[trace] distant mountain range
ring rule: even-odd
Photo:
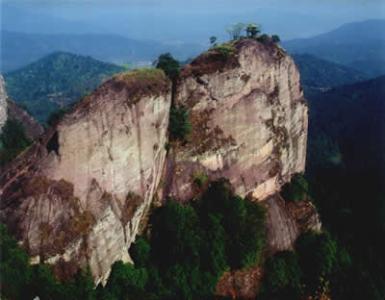
[[[318,58],[312,55],[306,54],[294,54],[293,58],[301,74],[301,84],[306,89],[313,89],[320,90],[361,81],[368,79],[368,75],[349,67]]]
[[[16,71],[10,72],[4,74],[8,95],[16,102],[23,105],[38,121],[45,122],[50,114],[62,107],[67,106],[93,90],[103,81],[110,77],[115,73],[121,72],[125,68],[111,64],[99,61],[92,58],[63,52],[56,52]]]
[[[75,53],[80,55],[91,56],[96,59],[117,64],[149,64],[158,57],[161,53],[170,52],[175,56],[181,59],[186,59],[195,55],[202,50],[199,45],[182,43],[176,44],[168,44],[151,41],[144,41],[126,38],[118,35],[104,34],[41,34],[25,33],[6,31],[1,31],[1,36],[2,40],[1,47],[1,72],[7,72],[17,69],[35,61],[53,52],[60,51]]]
[[[330,32],[305,39],[298,39],[284,42],[283,45],[291,54],[310,54],[318,57],[324,59],[351,67],[373,77],[385,74],[385,20],[370,20],[362,22],[358,22],[346,24]]]

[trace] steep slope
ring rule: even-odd
[[[338,64],[322,59],[320,59],[312,55],[306,54],[298,54],[292,56],[301,74],[301,84],[306,89],[315,89],[320,90],[361,81],[367,79],[367,75],[354,69]]]
[[[291,53],[303,54],[306,53],[334,62],[345,65],[358,70],[371,76],[377,76],[385,73],[384,55],[385,43],[385,20],[367,20],[369,21],[358,22],[346,24],[330,32],[306,39],[299,39],[283,42],[284,47]]]
[[[42,122],[45,122],[51,112],[56,110],[60,107],[64,107],[78,100],[86,94],[92,91],[102,82],[114,74],[123,71],[124,68],[111,64],[99,61],[92,58],[63,52],[56,52],[16,71],[4,74],[4,75],[9,96],[17,102],[23,104],[32,114],[37,119]]]
[[[185,145],[179,143],[170,153],[167,174],[167,181],[162,194],[185,200],[192,198],[195,190],[194,177],[201,173],[206,174],[211,179],[222,177],[228,178],[239,195],[250,195],[261,200],[278,191],[282,183],[287,182],[293,173],[302,172],[305,166],[307,129],[307,107],[300,87],[299,74],[292,59],[279,48],[265,45],[251,40],[243,40],[233,46],[236,54],[224,61],[222,55],[213,51],[201,55],[182,71],[182,75],[175,98],[176,104],[189,107],[192,132],[190,142]]]
[[[118,76],[107,82],[92,95],[83,101],[51,131],[19,158],[1,176],[1,217],[13,231],[36,261],[43,260],[50,263],[61,262],[63,267],[69,269],[75,265],[85,266],[89,264],[95,278],[99,280],[107,276],[112,263],[117,260],[129,260],[127,249],[135,237],[142,217],[149,205],[160,178],[166,152],[164,148],[168,123],[168,115],[171,99],[169,82],[161,71],[149,71],[145,70]]]
[[[140,223],[145,221],[144,215],[154,197],[162,200],[169,196],[185,202],[201,192],[193,180],[199,174],[206,174],[210,180],[226,176],[238,194],[262,201],[279,192],[281,185],[290,180],[294,173],[303,172],[305,167],[307,130],[307,107],[301,90],[298,71],[292,59],[280,48],[274,45],[265,45],[253,40],[242,40],[230,45],[230,56],[216,49],[203,54],[184,68],[174,88],[160,70],[142,70],[116,76],[80,102],[56,127],[46,134],[26,152],[15,160],[1,176],[1,218],[34,258],[34,262],[45,261],[67,271],[89,264],[97,283],[105,279],[113,262],[120,259],[129,261],[128,250],[138,232]],[[272,197],[267,208],[275,206],[275,213],[286,218],[272,228],[275,243],[280,246],[270,250],[291,247],[299,231],[284,205],[274,205],[274,201],[280,201],[280,197]],[[168,141],[167,130],[171,105],[187,107],[193,132],[187,142]],[[287,225],[292,224],[294,234],[289,238],[275,233]]]

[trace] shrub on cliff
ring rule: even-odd
[[[132,258],[135,262],[135,265],[139,267],[143,267],[147,265],[149,261],[150,257],[151,246],[150,245],[148,241],[143,237],[138,237],[135,242],[130,248],[130,254]]]
[[[169,53],[164,53],[166,54],[161,54],[158,58],[156,62],[156,68],[162,69],[169,78],[173,81],[179,76],[180,70],[180,63]]]
[[[257,36],[261,31],[261,27],[255,24],[252,23],[247,25],[246,30],[247,37],[252,38],[256,38]]]
[[[286,251],[276,253],[276,254],[266,260],[265,267],[264,290],[264,295],[266,299],[272,298],[287,299],[298,299],[301,293],[301,280],[302,272],[300,268],[297,256],[294,252]]]
[[[173,140],[187,141],[188,137],[188,136],[191,132],[192,129],[191,124],[189,120],[189,115],[188,111],[185,107],[181,106],[179,107],[172,107],[170,113],[170,121],[169,128],[170,138]]]
[[[98,298],[103,299],[109,298],[110,299],[133,299],[141,299],[141,296],[145,294],[145,286],[148,280],[148,274],[146,269],[142,268],[136,268],[132,265],[119,261],[113,264],[111,269],[111,273],[106,286],[100,293]]]
[[[290,182],[284,185],[282,189],[281,194],[284,199],[288,201],[298,201],[307,200],[309,197],[309,186],[307,181],[302,174],[298,174],[294,176],[293,176]]]

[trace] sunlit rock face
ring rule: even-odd
[[[96,282],[105,282],[112,264],[117,260],[130,261],[128,250],[136,235],[155,196],[161,200],[169,196],[185,202],[200,193],[200,187],[196,186],[196,177],[207,177],[212,180],[222,177],[228,178],[236,193],[262,202],[277,193],[293,174],[304,171],[307,133],[307,108],[299,83],[299,74],[291,58],[277,45],[264,45],[252,40],[241,40],[234,44],[233,52],[225,56],[212,51],[203,54],[183,69],[173,89],[163,73],[158,70],[139,71],[118,75],[81,101],[54,128],[50,129],[34,144],[7,167],[0,177],[0,216],[31,256],[33,262],[43,261],[55,265],[55,272],[63,277],[70,276],[79,268],[89,265]],[[177,106],[186,106],[193,131],[186,142],[168,141],[168,130],[171,102]],[[282,218],[279,227],[267,223],[269,235],[273,237],[272,245],[288,248],[299,230],[297,225]],[[267,205],[269,216],[285,216],[281,206]],[[288,237],[276,234],[289,222],[296,231]]]
[[[298,71],[292,59],[279,47],[271,45],[264,45],[252,40],[243,40],[235,44],[235,53],[224,62],[210,52],[203,54],[184,69],[176,94],[176,103],[189,108],[192,131],[188,144],[177,144],[168,156],[166,184],[161,192],[162,197],[169,196],[183,200],[190,199],[194,194],[194,177],[204,173],[211,179],[222,177],[228,178],[238,194],[243,196],[250,195],[255,199],[262,200],[277,192],[283,184],[289,180],[293,174],[304,171],[306,155],[306,147],[308,120],[308,111],[300,85]]]
[[[5,88],[4,80],[2,75],[0,73],[0,134],[2,129],[7,119],[7,96]]]
[[[120,75],[103,85],[93,94],[79,103],[72,113],[66,116],[60,123],[13,163],[1,176],[1,216],[29,252],[35,262],[43,260],[50,263],[58,263],[62,269],[74,269],[73,265],[85,266],[89,264],[92,272],[97,281],[104,280],[108,274],[111,264],[118,260],[129,261],[128,249],[138,231],[140,221],[150,204],[159,182],[166,155],[165,147],[171,98],[170,83],[161,70],[157,70],[148,74],[135,74],[131,76]],[[68,270],[58,270],[65,275]]]

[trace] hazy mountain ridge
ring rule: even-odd
[[[50,113],[61,107],[67,106],[93,90],[102,82],[116,73],[123,71],[123,67],[99,61],[91,58],[64,52],[56,52],[41,59],[25,67],[15,71],[4,74],[8,95],[16,102],[24,105],[32,114],[36,119],[42,122],[46,121]]]
[[[81,55],[91,56],[96,59],[118,64],[151,64],[156,59],[158,55],[164,52],[171,52],[177,57],[184,59],[196,55],[201,49],[200,45],[183,43],[175,44],[169,44],[152,41],[139,40],[127,38],[122,36],[110,34],[41,34],[26,33],[6,31],[1,31],[2,41],[1,49],[2,55],[2,61],[1,70],[4,72],[14,70],[24,66],[53,52],[60,51],[69,52]]]
[[[369,20],[361,22],[348,23],[332,31],[306,39],[298,39],[284,42],[283,45],[291,54],[310,54],[334,62],[346,65],[372,76],[376,76],[385,74],[385,64],[383,63],[385,59],[385,20]]]
[[[362,81],[368,78],[368,75],[351,68],[322,59],[309,54],[296,54],[292,56],[300,71],[301,77],[301,83],[305,88],[324,89],[352,83]]]

